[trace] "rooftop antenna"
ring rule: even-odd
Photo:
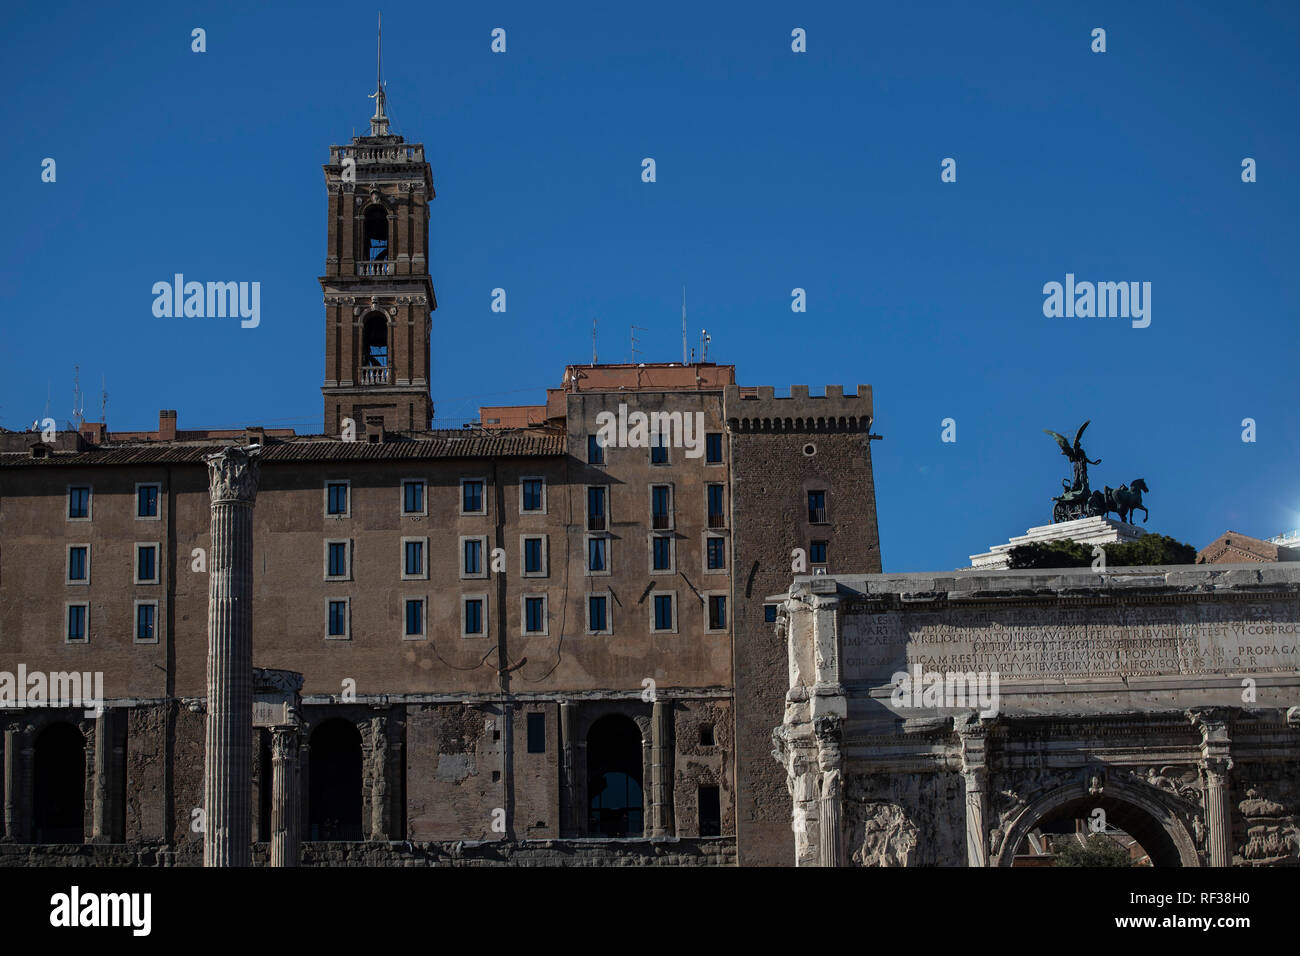
[[[636,356],[641,352],[636,348],[638,341],[639,341],[635,335],[635,331],[649,331],[646,328],[633,325],[631,328],[631,339],[632,355],[631,362],[636,364]]]
[[[47,400],[45,404],[44,414],[43,418],[48,418],[50,414],[51,396],[51,391],[52,387],[50,381],[47,379]]]
[[[683,365],[688,364],[687,330],[686,321],[686,292],[685,285],[683,285],[682,296],[682,334],[683,356]]]
[[[376,99],[376,108],[375,115],[370,119],[371,131],[371,136],[390,136],[389,121],[384,109],[386,98],[383,88],[382,79],[382,15],[380,11],[377,44],[377,85],[376,92],[368,97]]]
[[[593,366],[598,364],[597,345],[597,319],[593,316],[592,331],[593,357],[592,362]]]
[[[107,412],[108,394],[106,390],[106,373],[101,380],[101,421],[103,422],[105,430],[107,429]]]
[[[702,330],[702,347],[701,364],[707,362],[707,354],[709,343],[711,342],[711,338],[707,330]]]
[[[84,411],[83,397],[79,383],[79,365],[74,365],[74,402],[73,415],[76,422],[78,431],[84,419],[83,417]]]

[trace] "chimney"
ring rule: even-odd
[[[177,414],[176,410],[160,410],[159,415],[159,424],[158,437],[159,441],[175,441],[177,434]]]
[[[104,423],[81,422],[80,433],[85,442],[92,445],[102,444],[105,439],[106,431],[106,427]]]

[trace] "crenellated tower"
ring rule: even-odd
[[[391,132],[382,81],[378,79],[370,135],[353,137],[350,144],[330,146],[330,161],[324,168],[329,198],[326,274],[321,279],[326,315],[325,372],[323,388],[325,434],[340,435],[346,417],[355,421],[357,440],[382,441],[384,434],[428,432],[433,416],[430,382],[431,313],[437,306],[428,264],[429,203],[435,196],[430,165],[425,160],[424,147]]]

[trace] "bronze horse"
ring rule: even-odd
[[[1128,523],[1131,516],[1138,510],[1144,511],[1144,524],[1149,519],[1149,513],[1142,500],[1142,494],[1150,491],[1143,478],[1137,478],[1130,485],[1121,485],[1119,489],[1113,489],[1106,485],[1104,493],[1094,491],[1090,499],[1091,511],[1093,507],[1103,516],[1113,512],[1118,514],[1121,521]]]

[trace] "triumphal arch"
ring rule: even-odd
[[[783,723],[773,731],[774,755],[787,771],[799,866],[1025,866],[1050,858],[1042,846],[1099,832],[1122,835],[1136,862],[1160,866],[1300,865],[1300,564],[1188,566],[882,575],[821,575],[797,578],[787,593],[773,597],[789,651],[789,685]]]

